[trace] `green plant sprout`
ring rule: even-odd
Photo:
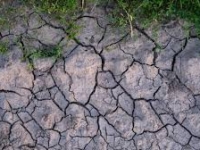
[[[0,42],[0,54],[4,54],[8,52],[8,48],[6,43]]]

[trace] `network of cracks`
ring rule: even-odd
[[[90,14],[85,14],[77,19],[77,23],[81,25],[81,33],[74,39],[69,42],[67,38],[67,34],[62,26],[47,17],[30,11],[27,21],[21,16],[16,16],[15,26],[0,33],[1,41],[9,40],[9,52],[5,55],[0,55],[0,149],[5,150],[93,150],[200,150],[200,47],[200,40],[191,32],[189,38],[185,33],[180,21],[171,22],[159,29],[157,37],[155,39],[151,30],[145,31],[136,26],[134,30],[134,37],[130,37],[129,32],[118,31],[108,23],[103,10],[97,9]],[[36,49],[42,47],[49,47],[60,44],[63,49],[63,55],[56,59],[48,58],[32,59],[33,69],[27,68],[27,62],[23,62],[21,58],[25,50]],[[162,45],[161,50],[157,52],[158,45]],[[16,38],[20,44],[16,44]]]

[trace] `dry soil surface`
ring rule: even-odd
[[[106,19],[104,10],[96,8],[80,17],[77,22],[82,27],[77,40],[69,42],[66,34],[61,25],[45,16],[32,12],[27,11],[28,19],[24,20],[22,16],[17,16],[13,27],[8,30],[1,31],[0,41],[9,41],[9,53],[0,56],[0,150],[6,150],[200,150],[200,40],[194,35],[186,36],[181,22],[177,21],[168,24],[159,29],[157,37],[153,37],[151,30],[144,31],[139,29],[134,29],[134,38],[128,33],[113,29]],[[59,44],[63,47],[63,56],[56,60],[52,58],[32,59],[33,69],[30,68],[27,62],[22,61],[23,51],[43,47],[50,47]],[[157,44],[161,44],[163,49],[159,52],[154,51]],[[16,44],[17,39],[20,44]]]

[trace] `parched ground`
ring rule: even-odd
[[[76,20],[82,27],[77,40],[68,42],[66,34],[61,25],[51,20],[47,17],[27,10],[28,20],[19,15],[15,19],[15,25],[9,30],[1,31],[0,41],[9,41],[9,53],[0,56],[0,150],[6,150],[200,150],[200,41],[192,31],[187,37],[180,21],[175,21],[168,24],[159,29],[157,37],[154,37],[152,31],[144,31],[138,28],[134,30],[134,37],[130,37],[129,32],[116,30],[107,22],[104,11],[100,9],[95,9]],[[62,45],[63,51],[62,58],[56,59],[50,58],[32,59],[33,69],[22,58],[24,51],[43,47],[51,47],[58,44]],[[162,46],[162,50],[157,53],[156,48],[157,43]],[[16,44],[17,39],[20,44]]]

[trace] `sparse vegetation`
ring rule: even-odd
[[[39,13],[43,13],[52,18],[60,22],[68,34],[69,39],[75,38],[80,28],[75,21],[77,16],[81,14],[88,7],[87,3],[93,3],[94,5],[103,6],[109,6],[108,17],[115,28],[121,27],[126,29],[130,29],[132,35],[135,25],[137,25],[144,29],[148,27],[153,24],[153,25],[165,23],[170,20],[178,18],[185,20],[195,26],[199,35],[200,33],[200,0],[18,0],[17,6],[11,5],[12,0],[8,2],[4,1],[0,1],[1,6],[0,11],[1,15],[0,16],[0,31],[11,25],[12,19],[15,15],[15,13],[22,13],[17,10],[21,10],[22,6],[26,6],[30,8]],[[56,57],[60,55],[60,48],[54,48],[50,51],[36,50],[38,51],[31,56],[33,57],[50,57],[54,56]],[[0,44],[0,52],[2,53],[6,52],[5,44]],[[5,4],[8,3],[8,5]],[[185,33],[188,34],[188,32]]]
[[[164,23],[172,19],[178,18],[186,20],[188,22],[193,23],[199,33],[200,31],[200,1],[198,0],[145,0],[107,0],[109,3],[114,4],[113,10],[111,11],[110,16],[112,19],[113,23],[117,26],[122,26],[129,25],[131,29],[132,28],[133,28],[135,24],[139,25],[140,27],[145,28],[149,26],[153,23],[153,24]]]
[[[27,5],[34,6],[34,10],[39,13],[44,13],[48,15],[51,18],[60,22],[65,29],[68,34],[69,38],[71,39],[75,37],[79,30],[79,29],[78,25],[74,21],[79,13],[82,11],[82,6],[81,8],[80,0],[28,0],[24,0],[24,4]]]
[[[8,51],[7,44],[5,43],[0,42],[0,54],[4,54]]]
[[[70,29],[72,28],[72,25],[75,25],[73,21],[77,16],[79,14],[84,10],[84,4],[94,2],[96,5],[97,1],[99,5],[110,5],[112,9],[109,12],[109,17],[113,24],[117,26],[125,26],[127,25],[132,26],[137,23],[143,27],[147,27],[154,22],[161,23],[168,21],[171,19],[178,18],[184,19],[189,22],[193,23],[197,29],[200,29],[200,1],[198,0],[139,0],[18,0],[24,5],[30,6],[35,9],[35,11],[48,14],[55,19],[57,19],[66,25],[71,26]],[[1,8],[1,10],[11,13],[15,13],[17,9],[15,9],[10,6],[6,6],[6,8]],[[0,25],[5,24],[6,17],[0,16]],[[1,2],[5,3],[4,1]]]
[[[32,58],[41,58],[52,57],[56,58],[60,57],[62,52],[62,48],[58,46],[53,47],[44,49],[40,49],[36,51],[29,56]]]

